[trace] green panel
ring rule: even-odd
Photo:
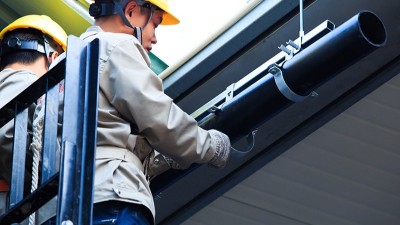
[[[155,55],[153,53],[149,52],[149,56],[151,61],[151,69],[158,75],[162,72],[167,68],[168,68],[168,65]]]
[[[83,18],[76,12],[69,7],[61,0],[2,0],[1,6],[8,7],[1,10],[9,9],[6,11],[10,11],[11,15],[15,16],[11,22],[21,16],[32,14],[40,14],[48,15],[62,27],[63,27],[67,34],[72,34],[78,36],[86,30],[90,23]],[[12,18],[2,18],[9,20]],[[16,12],[17,14],[13,13],[11,12]],[[5,17],[2,14],[1,17]]]

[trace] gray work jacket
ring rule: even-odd
[[[28,70],[21,70],[5,69],[0,72],[0,108],[1,108],[31,84],[39,78],[32,72]],[[12,152],[13,137],[14,125],[13,119],[0,129],[0,179],[4,179],[10,182],[11,174]],[[32,105],[29,109],[30,109],[29,115],[32,115],[36,105]],[[29,126],[31,126],[32,120],[29,116]]]
[[[172,99],[164,93],[161,79],[150,69],[150,60],[146,52],[136,38],[127,34],[103,32],[99,26],[93,26],[80,36],[85,40],[90,42],[97,37],[100,41],[100,83],[96,161],[94,203],[113,200],[135,203],[145,205],[155,217],[155,209],[152,194],[149,185],[149,176],[153,175],[154,170],[164,170],[163,166],[157,164],[155,149],[162,154],[171,158],[184,168],[193,163],[208,163],[215,154],[216,143],[212,140],[209,132],[199,127],[194,119],[174,104]]]
[[[30,70],[15,70],[7,68],[0,72],[0,108],[1,108],[25,89],[35,81],[39,78]],[[0,128],[0,178],[10,182],[11,177],[12,161],[12,150],[14,133],[14,120],[10,120],[7,124]],[[31,184],[31,169],[26,167],[25,176],[25,189],[30,188]],[[35,109],[35,103],[29,107],[28,130],[31,130],[32,120],[31,116]],[[6,207],[7,198],[5,196],[0,199],[0,204],[2,207]],[[28,151],[27,161],[32,161],[31,157]],[[31,143],[29,134],[27,137],[27,144]],[[6,210],[0,208],[0,212]],[[26,224],[26,220],[25,222],[20,224]]]

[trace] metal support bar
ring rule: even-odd
[[[299,13],[300,23],[299,38],[300,42],[299,40],[299,48],[301,48],[303,43],[304,33],[304,13],[303,0],[299,0]]]
[[[59,89],[59,85],[52,87],[48,87],[49,90],[47,91],[45,103],[45,112],[43,142],[43,147],[41,173],[41,183],[43,183],[47,180],[53,175],[55,174],[56,170],[56,160],[57,138],[58,119]]]
[[[59,199],[57,209],[57,224],[62,224],[69,223],[82,225],[91,224],[92,218],[94,165],[97,127],[98,77],[99,42],[97,39],[88,44],[82,40],[73,36],[69,36],[68,41],[69,48],[75,50],[67,52],[65,86],[65,96],[62,138],[63,142],[62,161],[60,171],[60,180]]]
[[[28,108],[25,108],[22,112],[17,114],[15,118],[14,129],[13,154],[12,159],[12,164],[13,162],[10,190],[10,195],[9,204],[10,208],[16,204],[23,199],[24,193],[25,164],[26,160],[27,147],[28,127]],[[15,111],[19,111],[18,108],[22,106],[17,103]]]
[[[51,177],[44,183],[37,188],[34,192],[29,195],[25,197],[23,201],[20,201],[7,211],[8,212],[0,217],[0,224],[6,224],[21,223],[25,218],[31,214],[36,211],[50,200],[57,194],[59,181],[59,173],[57,173]]]

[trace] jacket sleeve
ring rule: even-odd
[[[101,72],[100,87],[105,94],[109,101],[117,110],[121,114],[123,118],[136,125],[138,133],[146,138],[153,148],[157,149],[161,153],[172,158],[183,167],[186,167],[193,163],[205,163],[210,161],[213,157],[215,153],[209,132],[199,127],[194,119],[173,103],[172,99],[163,92],[162,82],[160,78],[151,71],[140,52],[133,41],[123,41],[113,49],[107,62]]]

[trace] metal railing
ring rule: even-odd
[[[9,121],[14,120],[14,135],[12,171],[9,198],[9,208],[0,218],[0,224],[7,224],[20,223],[57,195],[57,224],[91,224],[92,219],[94,160],[96,141],[98,85],[99,41],[95,40],[89,43],[73,36],[69,36],[66,57],[53,68],[0,109],[0,127],[6,125]],[[44,95],[46,96],[43,135],[43,144],[41,162],[40,170],[41,178],[38,188],[28,195],[24,189],[26,164],[28,126],[29,116],[28,108]],[[56,157],[57,137],[61,137],[61,152],[60,167],[56,166]],[[59,104],[59,85],[63,81],[64,89],[63,106]],[[62,114],[62,134],[58,133],[59,115],[59,106]]]

